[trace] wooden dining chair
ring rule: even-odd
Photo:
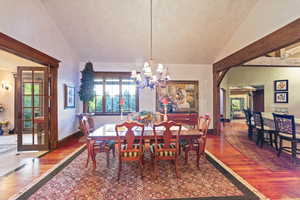
[[[115,131],[117,135],[118,139],[119,158],[118,179],[119,182],[120,178],[122,168],[122,163],[125,162],[139,162],[140,169],[141,173],[141,178],[143,178],[143,164],[144,150],[143,141],[144,129],[144,125],[140,123],[131,121],[133,122],[125,122],[121,124],[115,126]],[[119,129],[124,128],[125,126],[126,130],[122,133]]]
[[[264,122],[261,112],[253,112],[254,126],[257,132],[257,139],[256,143],[258,146],[260,142],[260,146],[263,147],[264,142],[268,142],[273,148],[275,144],[275,146],[276,150],[278,150],[277,137],[276,131],[272,128],[270,127],[265,125]]]
[[[281,152],[284,151],[292,153],[292,162],[295,163],[297,154],[300,154],[300,149],[297,149],[297,144],[299,144],[300,142],[300,134],[296,132],[295,121],[294,116],[292,115],[287,115],[277,114],[273,113],[273,116],[275,125],[275,129],[279,137],[279,147],[278,154],[276,155],[280,156]],[[290,142],[291,146],[292,147],[283,146],[283,140]]]
[[[251,141],[252,140],[253,134],[253,133],[254,126],[252,118],[252,113],[250,109],[243,109],[245,116],[246,122],[248,129],[248,137]]]
[[[198,123],[198,129],[200,136],[199,138],[190,138],[190,140],[182,140],[181,143],[181,147],[182,149],[185,153],[185,162],[187,165],[189,153],[191,151],[195,151],[197,155],[196,166],[199,168],[200,157],[205,154],[205,148],[206,144],[207,136],[208,129],[211,121],[211,118],[207,115],[203,116],[199,116]]]
[[[95,157],[97,152],[98,153],[105,152],[107,156],[107,167],[109,167],[109,162],[110,152],[112,149],[113,155],[114,158],[115,156],[115,142],[113,141],[97,141],[89,139],[88,138],[91,128],[87,117],[83,116],[85,117],[82,117],[81,122],[82,130],[86,139],[88,153],[86,165],[87,168],[90,159],[92,159],[93,163],[93,168],[95,171],[96,167],[96,162]]]
[[[174,162],[175,168],[175,172],[178,179],[180,177],[178,168],[179,146],[179,138],[181,130],[182,125],[173,121],[166,121],[168,122],[164,122],[157,124],[156,123],[153,127],[153,131],[155,140],[155,143],[150,146],[151,156],[153,164],[155,178],[157,178],[157,170],[156,172],[157,166],[157,161],[162,160],[170,160]],[[174,138],[174,135],[171,130],[172,127],[178,127],[178,130],[172,131],[176,133]],[[164,129],[165,130],[161,130],[162,134],[158,134],[158,127],[163,127]]]

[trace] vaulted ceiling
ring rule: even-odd
[[[86,61],[88,60],[106,62],[139,62],[149,58],[150,16],[150,0],[63,0],[42,0],[50,16],[58,26],[65,38],[78,55],[81,61]],[[233,34],[235,30],[247,16],[249,12],[258,0],[153,0],[153,55],[154,59],[164,63],[191,64],[211,64],[223,47]]]

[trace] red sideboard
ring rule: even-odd
[[[184,124],[191,125],[195,127],[197,125],[198,121],[198,113],[169,113],[167,114],[168,120],[173,121]]]

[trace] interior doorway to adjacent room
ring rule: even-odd
[[[0,135],[0,177],[21,166],[44,153],[49,149],[48,136],[49,138],[49,129],[48,127],[49,121],[48,117],[49,107],[48,93],[49,89],[48,75],[49,75],[47,67],[22,58],[2,50],[0,50]]]

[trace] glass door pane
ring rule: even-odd
[[[18,83],[19,87],[17,92],[19,99],[19,106],[17,106],[18,112],[21,112],[21,118],[19,118],[20,121],[17,126],[18,136],[18,150],[41,150],[48,149],[48,79],[47,68],[35,67],[18,67]]]

